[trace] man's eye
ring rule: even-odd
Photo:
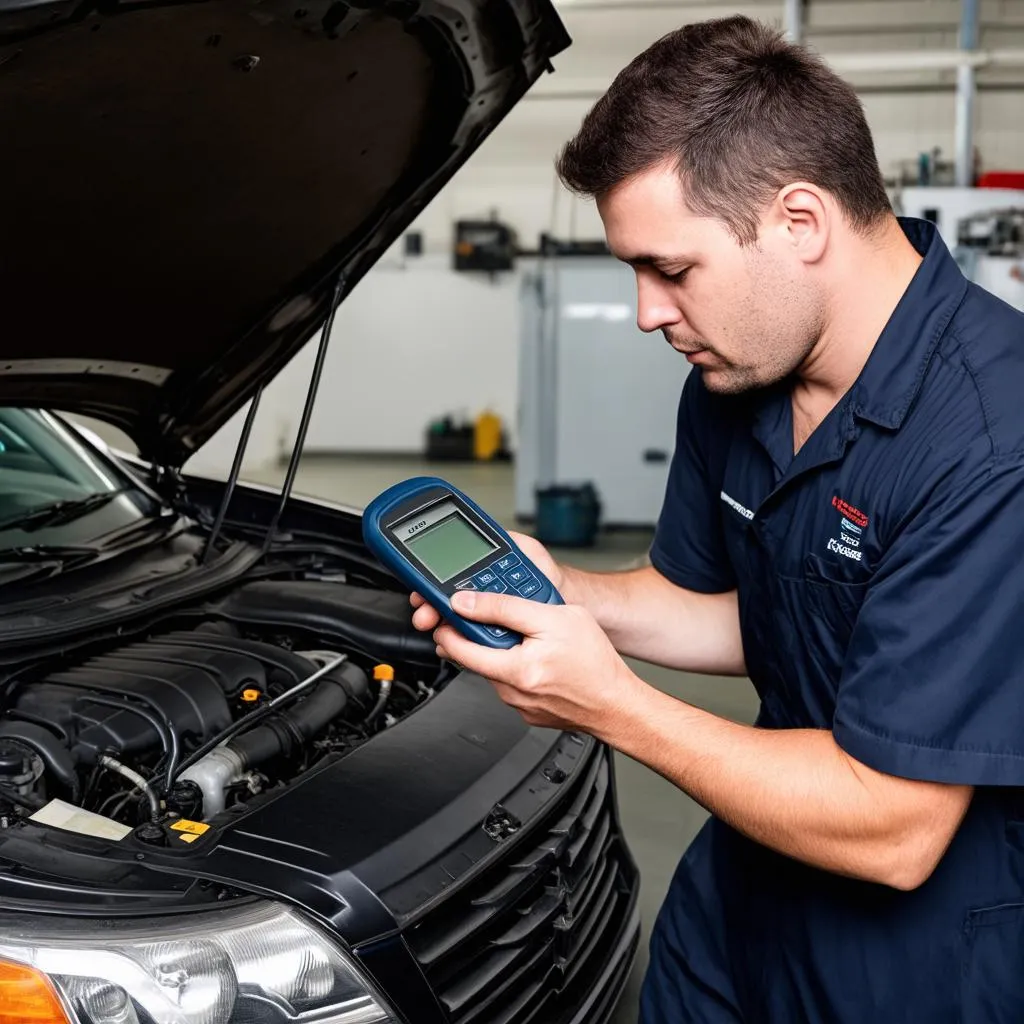
[[[674,284],[678,284],[683,282],[687,276],[691,268],[687,267],[679,271],[661,270],[661,275],[664,279]]]

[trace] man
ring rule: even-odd
[[[892,216],[859,100],[818,58],[747,19],[735,18],[685,27],[656,43],[622,72],[561,156],[559,170],[568,187],[596,198],[612,252],[636,269],[639,327],[657,331],[695,366],[681,395],[675,456],[648,569],[602,576],[558,566],[532,541],[521,542],[563,593],[566,607],[539,606],[507,595],[457,594],[461,614],[524,632],[524,644],[509,652],[482,649],[459,636],[414,594],[416,626],[435,630],[440,652],[492,680],[499,694],[534,724],[587,731],[669,778],[713,815],[682,860],[653,931],[640,1017],[645,1022],[975,1022],[1024,1021],[1024,814],[1017,797],[1024,765],[1024,317],[966,281],[931,225]],[[691,671],[750,676],[763,703],[756,728],[724,721],[648,687],[627,668],[620,653]]]

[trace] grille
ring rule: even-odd
[[[602,748],[584,776],[546,820],[509,850],[509,855],[406,932],[406,938],[453,1024],[549,1024],[558,1020],[588,995],[629,914],[633,869],[614,823],[608,754]]]

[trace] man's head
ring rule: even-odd
[[[893,217],[863,112],[855,92],[812,53],[787,41],[776,31],[743,17],[689,25],[659,40],[621,72],[560,156],[557,169],[565,185],[576,193],[596,197],[612,252],[635,267],[638,281],[638,322],[643,331],[661,329],[670,343],[702,368],[707,385],[716,391],[735,392],[781,380],[804,364],[822,334],[828,310],[831,271],[843,257],[844,240],[867,239]]]

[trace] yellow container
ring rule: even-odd
[[[500,418],[488,410],[486,410],[477,416],[474,426],[474,457],[478,460],[489,460],[494,458],[501,449],[502,435],[502,424]]]

